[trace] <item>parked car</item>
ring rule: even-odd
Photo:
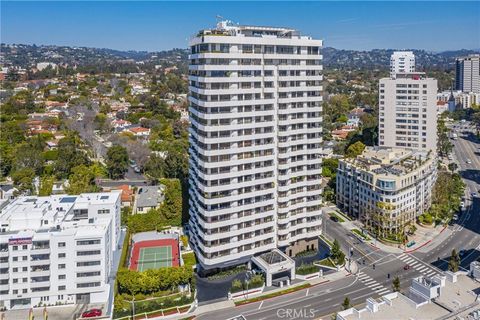
[[[458,220],[458,216],[456,213],[453,217],[453,220]]]
[[[334,216],[331,216],[330,219],[335,222],[338,222],[339,221],[338,217]]]
[[[469,159],[467,159],[466,162],[467,164],[471,164],[473,162]]]
[[[87,318],[98,317],[102,315],[102,310],[100,309],[91,309],[82,313],[82,318]]]

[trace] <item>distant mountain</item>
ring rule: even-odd
[[[129,63],[141,62],[150,64],[163,63],[181,65],[185,71],[188,60],[189,49],[175,49],[157,52],[137,51],[125,51],[102,48],[74,47],[48,45],[44,46],[13,44],[1,44],[0,57],[0,63],[7,65],[13,65],[28,68],[39,62],[51,62],[73,66],[80,66],[120,62]],[[327,47],[323,49],[324,65],[326,69],[359,69],[363,68],[374,69],[387,69],[393,49],[377,49],[369,51],[344,50]],[[449,70],[453,69],[455,58],[478,52],[479,54],[480,50],[462,50],[441,52],[437,53],[412,49],[416,57],[417,69],[431,69]]]
[[[135,51],[124,51],[102,48],[75,47],[47,45],[38,46],[34,45],[12,44],[2,44],[0,52],[0,63],[7,65],[12,65],[27,68],[33,66],[39,62],[51,62],[63,65],[76,66],[81,66],[120,62],[137,62],[141,61],[154,64],[163,62],[174,63],[185,63],[187,60],[188,50],[184,49],[174,49],[166,51],[157,52]]]
[[[350,69],[372,68],[385,69],[389,67],[391,53],[397,50],[391,49],[376,49],[369,51],[344,50],[327,47],[323,49],[324,64],[325,68]],[[416,59],[417,70],[430,69],[444,69],[442,70],[454,69],[455,58],[475,53],[479,53],[479,50],[466,50],[448,51],[435,53],[422,50],[410,49],[414,52]]]

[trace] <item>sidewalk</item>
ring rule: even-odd
[[[414,245],[407,248],[402,245],[387,245],[375,239],[371,234],[367,233],[368,237],[372,240],[360,240],[376,248],[386,252],[399,254],[404,252],[409,253],[426,247],[431,243],[437,243],[437,238],[441,238],[445,239],[452,232],[446,227],[441,225],[439,226],[430,228],[421,226],[416,224],[417,229],[414,235],[409,237],[409,241],[415,241]],[[345,219],[345,222],[340,223],[346,230],[350,231],[354,229],[362,230],[363,225],[358,221]],[[322,209],[327,213],[332,212],[338,215],[337,210],[341,211],[335,207],[326,207]],[[346,214],[342,214],[341,217],[345,218]]]

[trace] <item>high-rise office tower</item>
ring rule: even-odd
[[[437,86],[437,80],[432,78],[427,78],[425,73],[416,72],[412,73],[397,73],[394,78],[384,78],[380,79],[379,90],[379,146],[384,147],[397,147],[421,150],[431,150],[436,153],[437,135],[437,108],[436,104]]]
[[[471,92],[476,93],[480,93],[480,55],[476,54],[474,55],[469,55],[468,57],[460,58],[456,59],[456,79],[455,84],[456,90],[460,90],[464,92],[470,93]]]
[[[390,62],[390,77],[395,78],[396,73],[400,73],[415,72],[415,57],[412,51],[396,51],[391,55]]]
[[[252,255],[278,248],[292,256],[307,249],[317,248],[321,227],[321,161],[320,157],[322,125],[322,69],[321,40],[315,40],[292,29],[271,27],[240,26],[222,20],[215,29],[201,30],[190,42],[191,50],[189,70],[190,134],[190,238],[203,269],[221,268],[248,261]]]

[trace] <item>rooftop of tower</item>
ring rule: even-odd
[[[218,22],[215,28],[209,29],[204,29],[198,32],[197,36],[213,35],[226,36],[232,36],[241,35],[254,37],[269,36],[275,36],[281,38],[286,38],[299,37],[301,36],[299,31],[295,29],[282,27],[260,26],[255,26],[234,24],[231,20],[224,20]]]

